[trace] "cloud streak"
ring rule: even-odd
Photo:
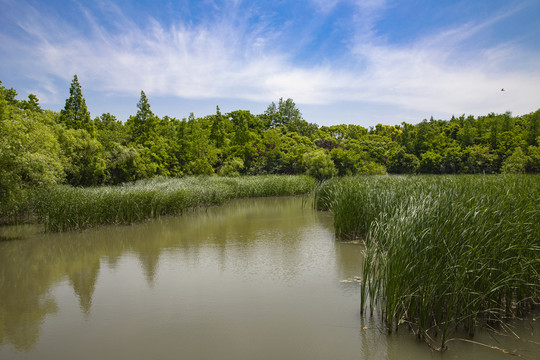
[[[265,23],[250,23],[249,15],[241,18],[239,4],[229,8],[213,23],[188,24],[179,20],[167,27],[149,16],[147,25],[141,26],[128,19],[117,6],[109,6],[102,9],[107,17],[115,19],[112,25],[106,26],[97,19],[103,15],[82,7],[87,33],[53,15],[48,19],[28,5],[27,17],[17,20],[17,25],[31,41],[23,44],[6,34],[2,34],[1,52],[17,54],[12,59],[28,59],[23,63],[15,64],[30,77],[40,79],[42,86],[39,92],[50,98],[55,97],[51,78],[71,79],[77,73],[85,87],[116,94],[137,94],[141,89],[155,96],[174,96],[187,99],[234,98],[267,103],[281,97],[291,97],[299,104],[329,104],[339,102],[369,102],[438,114],[502,112],[510,110],[521,114],[538,108],[537,95],[540,91],[540,71],[538,67],[523,71],[511,65],[524,54],[524,50],[510,44],[503,44],[473,52],[462,45],[505,16],[499,15],[475,24],[467,24],[443,30],[405,45],[388,44],[376,32],[377,19],[383,16],[387,3],[373,0],[370,6],[358,6],[350,24],[360,22],[355,36],[349,39],[337,63],[323,62],[306,66],[298,65],[280,43],[280,30]],[[315,0],[320,13],[329,14],[338,1],[327,4]],[[527,54],[532,63],[540,63],[540,53],[532,51]],[[503,87],[508,90],[502,95],[499,90]]]

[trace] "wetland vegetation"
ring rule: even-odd
[[[129,224],[166,215],[176,215],[203,206],[222,205],[225,201],[235,198],[276,196],[304,194],[310,192],[315,184],[315,180],[308,176],[290,176],[269,175],[265,176],[223,177],[153,178],[119,186],[107,186],[87,188],[79,188],[68,186],[56,186],[39,191],[35,197],[35,211],[47,231],[60,231],[77,230],[105,224]]]
[[[360,238],[366,246],[361,281],[361,310],[367,313],[380,312],[390,333],[401,325],[406,324],[434,348],[444,349],[454,330],[461,327],[473,335],[478,324],[504,326],[506,319],[521,316],[539,304],[540,294],[540,177],[536,175],[505,175],[493,176],[472,175],[468,176],[439,176],[353,177],[329,180],[317,189],[317,208],[330,210],[333,215],[336,234],[345,239]]]

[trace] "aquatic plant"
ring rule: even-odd
[[[55,186],[42,191],[35,198],[35,210],[45,227],[46,231],[64,231],[87,228],[105,224],[129,224],[166,215],[180,214],[187,210],[202,206],[220,205],[232,198],[292,195],[307,193],[313,189],[316,180],[307,176],[286,176],[270,175],[227,178],[222,177],[155,178],[117,186],[109,186],[90,188],[79,188],[68,186]]]
[[[521,315],[536,305],[540,298],[540,179],[538,176],[409,176],[357,177],[328,181],[318,189],[318,206],[332,211],[337,235],[345,238],[360,237],[366,242],[361,289],[361,311],[380,311],[389,332],[396,330],[400,324],[407,324],[424,340],[435,348],[444,349],[450,333],[457,328],[465,329],[472,335],[478,324],[503,324],[506,318]]]

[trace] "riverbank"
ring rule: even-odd
[[[107,224],[129,224],[166,215],[180,214],[190,209],[202,206],[220,205],[229,200],[235,198],[294,195],[309,193],[315,187],[315,180],[307,176],[294,176],[268,175],[266,176],[219,177],[156,178],[123,185],[87,188],[79,188],[68,186],[58,186],[45,189],[37,193],[33,207],[39,221],[43,222],[46,231],[62,231],[77,230]]]

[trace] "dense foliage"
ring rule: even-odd
[[[361,287],[361,310],[379,310],[390,332],[407,323],[422,340],[443,351],[453,332],[466,330],[471,336],[478,324],[504,324],[505,319],[523,315],[529,310],[538,306],[540,295],[540,180],[539,175],[512,175],[490,176],[480,175],[432,176],[362,176],[333,179],[319,186],[317,202],[319,208],[332,210],[336,232],[342,238],[361,238],[365,245]]]
[[[191,114],[185,119],[156,116],[151,110],[148,97],[142,92],[134,114],[123,123],[107,112],[91,119],[78,79],[75,75],[64,108],[59,113],[42,109],[36,96],[31,94],[27,100],[16,100],[17,91],[0,86],[0,219],[23,213],[27,205],[28,190],[44,185],[63,184],[78,186],[111,185],[159,176],[214,175],[229,176],[267,174],[308,174],[320,180],[338,175],[397,173],[506,173],[540,172],[540,110],[530,114],[514,117],[509,114],[453,117],[449,120],[425,120],[415,125],[404,123],[395,126],[381,125],[368,129],[358,125],[317,126],[304,120],[292,99],[271,103],[263,114],[254,115],[244,109],[222,114],[217,106],[216,113],[198,118]]]

